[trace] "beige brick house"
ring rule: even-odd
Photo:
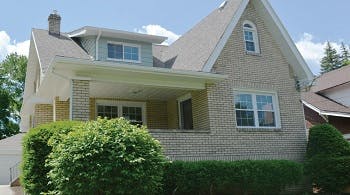
[[[298,85],[309,82],[313,76],[282,24],[266,0],[228,0],[170,46],[158,45],[166,39],[165,37],[86,26],[68,33],[60,32],[60,16],[56,13],[49,15],[49,30],[33,29],[31,39],[23,107],[21,111],[21,129],[26,132],[32,127],[52,121],[69,120],[95,120],[98,116],[111,118],[123,117],[135,124],[146,125],[153,136],[159,140],[165,148],[165,152],[171,159],[192,160],[280,159],[302,160],[306,146],[306,135],[303,110]]]

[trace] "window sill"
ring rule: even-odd
[[[250,127],[246,128],[238,127],[237,130],[239,132],[282,132],[282,129],[280,128],[248,128]]]
[[[254,52],[246,51],[246,54],[249,55],[260,57],[262,56],[261,53]]]
[[[209,134],[210,132],[210,130],[196,130],[190,129],[192,130],[178,129],[149,129],[149,132],[152,133],[192,133],[205,134]]]
[[[131,63],[139,64],[142,62],[140,61],[127,60],[117,59],[111,58],[107,58],[108,61],[118,62],[122,62]]]

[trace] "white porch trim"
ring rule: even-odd
[[[318,113],[319,115],[334,116],[341,117],[350,118],[350,113],[344,113],[336,112],[328,111],[324,111],[314,106],[303,100],[302,101],[302,102],[304,105]]]

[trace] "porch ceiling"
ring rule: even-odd
[[[166,100],[176,98],[189,92],[189,90],[174,89],[144,86],[129,84],[102,82],[92,81],[90,84],[90,96],[97,98],[116,98],[121,99],[144,100]]]

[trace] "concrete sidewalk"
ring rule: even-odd
[[[8,185],[0,185],[0,195],[24,195],[22,187],[11,187]]]

